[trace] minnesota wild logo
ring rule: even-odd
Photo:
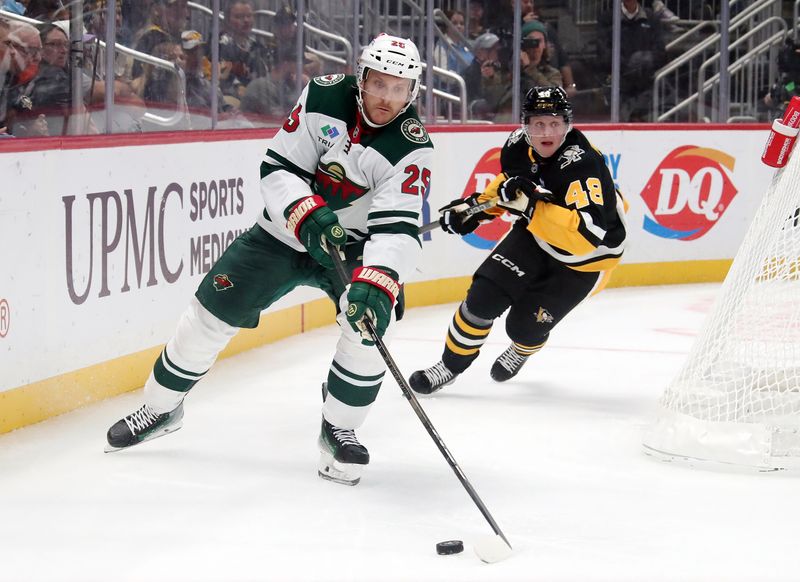
[[[418,120],[411,118],[404,120],[401,126],[401,133],[408,139],[416,143],[425,143],[429,141],[428,135],[424,127]]]
[[[317,77],[316,76],[313,80],[315,83],[321,86],[329,86],[335,84],[339,82],[345,78],[345,74],[331,74]]]
[[[216,291],[223,291],[234,287],[234,285],[227,274],[215,274],[213,277],[213,285]]]
[[[344,208],[350,205],[369,191],[368,187],[360,185],[348,179],[344,167],[339,163],[333,162],[329,164],[322,163],[318,166],[315,178],[315,190],[317,194],[323,197],[332,210]]]

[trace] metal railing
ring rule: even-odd
[[[721,35],[719,31],[710,35],[663,67],[655,73],[653,85],[652,120],[662,122],[674,118],[678,113],[685,112],[698,100],[698,92],[705,87],[695,85],[698,68],[719,54]],[[745,8],[730,20],[729,33],[734,38],[745,35],[750,28],[758,25],[759,19],[768,20],[780,4],[780,0],[759,0]],[[674,105],[665,110],[668,96],[671,91],[674,95]],[[718,22],[714,21],[718,27]]]
[[[733,50],[749,41],[752,37],[757,36],[765,28],[777,26],[778,30],[730,64],[728,71],[731,76],[731,85],[734,91],[741,91],[740,96],[744,99],[738,103],[754,103],[758,98],[757,93],[758,89],[770,85],[768,75],[763,75],[763,67],[759,61],[760,57],[770,52],[773,47],[783,43],[788,33],[785,21],[778,17],[770,17],[749,30],[730,45],[729,49]],[[716,73],[706,80],[706,71],[712,66],[718,64],[721,55],[716,54],[704,62],[698,69],[697,120],[705,120],[705,95],[719,85],[720,73]],[[741,72],[748,72],[740,80],[737,74]]]
[[[179,124],[186,114],[185,90],[186,86],[185,74],[175,63],[150,55],[143,53],[122,45],[116,44],[115,52],[129,56],[139,61],[167,71],[172,74],[176,75],[179,97],[174,113],[168,116],[159,115],[145,110],[141,120],[166,128]],[[34,19],[1,10],[0,14],[6,19],[22,22],[39,27],[44,22]],[[104,41],[97,39],[96,46],[104,53],[106,49],[106,45]],[[78,73],[83,74],[82,68]]]

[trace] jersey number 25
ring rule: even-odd
[[[430,182],[430,171],[426,168],[419,169],[417,165],[408,165],[403,172],[409,176],[403,181],[401,191],[406,194],[417,195],[424,194],[428,189]],[[421,180],[421,189],[417,184]]]

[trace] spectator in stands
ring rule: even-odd
[[[26,84],[37,74],[39,65],[42,59],[42,41],[38,30],[33,26],[24,22],[14,22],[11,26],[11,38],[15,43],[15,47],[19,56],[17,60],[20,70],[16,73],[15,84],[20,85]]]
[[[522,15],[523,25],[533,20],[539,21],[543,23],[545,27],[545,34],[547,41],[548,63],[560,71],[562,78],[562,85],[570,98],[574,97],[577,92],[577,88],[574,77],[572,68],[567,55],[562,46],[555,28],[549,23],[544,21],[536,10],[534,0],[523,0],[522,5]],[[523,32],[522,37],[526,36]]]
[[[17,58],[16,50],[13,41],[9,38],[11,32],[9,22],[0,17],[0,134],[4,135],[7,133],[6,118],[8,102],[8,94],[11,82],[11,62]]]
[[[41,126],[36,124],[36,120],[46,116],[48,135],[62,135],[68,132],[68,120],[72,117],[71,80],[69,68],[69,38],[63,27],[50,23],[44,26],[40,34],[42,45],[42,57],[36,76],[21,88],[16,98],[13,132],[20,135],[42,135]],[[84,78],[83,88],[85,93],[89,87],[89,78]],[[97,131],[89,127],[88,119],[85,131]],[[78,132],[83,133],[84,128]]]
[[[465,33],[465,17],[463,12],[456,10],[449,10],[444,13],[448,20],[438,23],[444,35],[444,40],[437,40],[434,50],[434,62],[436,66],[461,74],[473,60],[473,56],[469,48],[461,39]]]
[[[563,82],[560,71],[549,64],[548,59],[548,48],[545,25],[537,20],[531,20],[522,27],[521,34],[522,35],[520,56],[521,64],[520,93],[525,94],[533,87],[548,87],[556,86],[561,87]],[[514,89],[509,85],[494,104],[489,104],[494,113],[493,121],[500,123],[510,123],[516,121],[512,116]]]
[[[26,118],[25,114],[32,108],[32,102],[24,94],[25,89],[36,76],[39,70],[39,65],[42,59],[42,41],[38,30],[32,25],[21,22],[13,22],[11,26],[11,32],[10,36],[17,52],[17,58],[12,61],[12,78],[9,90],[9,106],[7,112],[7,122],[13,134],[19,136],[48,135],[48,126],[44,114]],[[23,113],[24,123],[17,119],[19,112]]]
[[[492,115],[494,111],[493,106],[507,90],[511,78],[507,68],[499,60],[501,44],[499,37],[492,33],[485,33],[476,39],[473,45],[474,60],[464,71],[463,75],[466,86],[468,100],[474,116],[480,118],[486,118]]]
[[[143,68],[143,74],[132,81],[136,92],[144,101],[148,105],[163,105],[167,108],[174,109],[176,105],[184,105],[185,94],[181,90],[180,78],[174,71],[159,67],[148,65]],[[167,41],[153,47],[153,56],[173,63],[180,69],[185,69],[186,58],[180,43]]]
[[[534,1],[532,0],[521,0],[520,4],[521,6],[521,14],[522,24],[526,23],[532,20],[541,20],[535,10]]]
[[[274,63],[286,61],[286,53],[293,55],[297,55],[297,39],[298,29],[296,16],[290,5],[285,4],[277,11],[273,21],[272,31],[274,35],[271,47],[272,53],[272,58]]]
[[[549,64],[549,47],[545,24],[537,20],[531,20],[522,27],[522,43],[520,56],[524,88],[522,92],[526,93],[529,88],[536,86],[563,86],[562,76],[559,70]]]
[[[263,121],[271,121],[275,119],[284,119],[287,108],[291,109],[294,105],[298,96],[297,73],[297,55],[287,51],[282,51],[282,60],[275,63],[269,77],[255,79],[248,87],[242,100],[241,107],[243,112],[258,115],[264,117]],[[307,54],[304,58],[304,70],[302,82],[304,86],[310,78],[306,70],[307,66],[318,67],[318,62],[309,60]]]
[[[70,15],[69,2],[64,3],[62,0],[29,0],[26,7],[25,16],[35,19],[45,21],[55,21],[69,19]]]
[[[135,34],[135,49],[141,52],[154,55],[156,46],[169,42],[179,45],[181,32],[186,29],[186,24],[188,17],[188,11],[187,0],[152,0],[150,11],[150,17],[148,23]],[[132,77],[139,77],[142,73],[142,65],[141,61],[136,61],[133,66]]]
[[[224,30],[220,37],[219,48],[221,87],[224,94],[240,100],[247,86],[253,79],[267,75],[270,65],[269,49],[253,34],[254,12],[254,0],[230,0],[225,9]]]
[[[469,4],[469,28],[467,32],[467,35],[470,40],[474,40],[486,32],[484,20],[484,15],[485,11],[483,2],[480,0],[471,0]]]
[[[182,33],[181,37],[182,41],[181,45],[185,56],[186,98],[188,107],[199,112],[209,114],[211,105],[212,87],[210,79],[210,64],[204,56],[205,43],[200,32],[189,30]],[[226,102],[222,91],[217,86],[217,102],[218,112],[233,111],[234,107]]]
[[[662,33],[661,21],[653,15],[653,11],[641,5],[638,0],[622,0],[621,39],[620,120],[625,121],[648,121],[650,117],[652,98],[652,89],[655,73],[666,61],[666,51]],[[610,75],[611,65],[612,31],[612,13],[606,12],[601,14],[598,23],[598,61]]]
[[[106,26],[107,0],[85,0],[84,7],[84,20],[86,27],[88,33],[105,41]],[[117,44],[121,44],[130,47],[133,35],[131,29],[123,22],[122,13],[122,2],[118,0],[115,4],[116,15],[115,16],[115,40]]]

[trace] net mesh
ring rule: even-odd
[[[661,398],[659,417],[645,441],[645,447],[673,455],[770,468],[788,468],[794,457],[800,459],[800,166],[800,156],[796,151],[787,167],[777,172],[757,212],[731,267],[715,304],[683,367]]]

